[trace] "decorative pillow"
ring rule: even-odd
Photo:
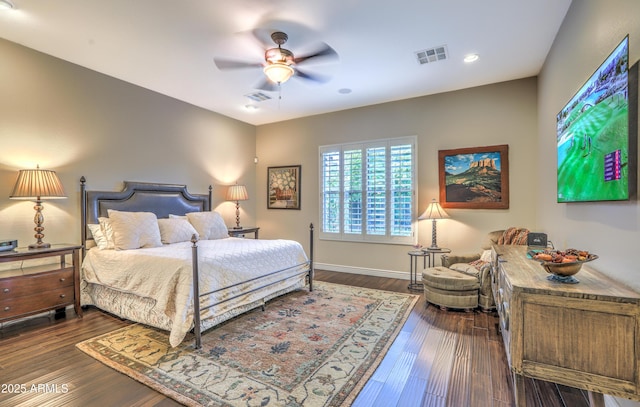
[[[111,226],[110,220],[106,217],[99,217],[98,219],[100,226],[100,228],[106,240],[106,245],[107,243],[106,249],[115,249],[115,244],[113,234],[113,230]]]
[[[200,238],[206,240],[211,240],[225,238],[229,237],[228,230],[221,215],[217,212],[213,211],[207,211],[205,212],[192,212],[186,214],[187,218],[196,230],[198,233]]]
[[[497,243],[501,245],[526,245],[527,243],[529,230],[525,228],[510,227],[505,230],[503,234],[499,239]]]
[[[156,215],[150,212],[129,212],[119,211],[108,209],[109,220],[113,231],[114,242],[116,250],[124,250],[151,247],[157,247],[162,245],[161,237]]]
[[[167,244],[175,243],[179,242],[190,241],[194,233],[198,239],[198,233],[188,220],[179,218],[170,218],[168,219],[158,219],[158,224],[162,243]]]
[[[465,274],[477,277],[479,276],[480,270],[475,267],[474,265],[466,263],[457,263],[450,266],[448,267],[452,270],[453,270],[464,273]]]
[[[491,250],[484,250],[482,254],[481,255],[480,260],[484,261],[482,262],[490,263],[491,261]]]
[[[95,242],[98,249],[102,250],[107,249],[108,245],[107,239],[101,229],[100,224],[86,224]]]
[[[169,214],[169,219],[187,219],[187,216],[185,215],[177,215]]]
[[[479,271],[483,271],[482,270],[484,267],[489,265],[489,262],[485,261],[481,259],[479,259],[469,263],[469,265],[473,266],[475,268]]]

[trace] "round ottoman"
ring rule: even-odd
[[[456,309],[463,309],[469,312],[478,306],[478,297],[480,284],[477,277],[466,274],[440,266],[425,269],[422,274],[422,279],[426,301],[439,306],[443,309],[451,308]]]

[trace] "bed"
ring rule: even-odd
[[[211,186],[208,194],[190,194],[185,185],[125,181],[122,191],[91,191],[86,188],[86,178],[80,180],[81,196],[81,233],[84,249],[81,271],[81,305],[94,306],[119,317],[169,331],[169,341],[172,347],[180,344],[190,330],[194,333],[195,348],[200,348],[203,331],[251,309],[262,307],[271,299],[291,291],[307,288],[313,291],[313,223],[309,228],[310,247],[308,256],[299,242],[281,239],[267,240],[230,237],[220,215],[211,209],[212,195]]]

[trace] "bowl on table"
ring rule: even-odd
[[[597,255],[589,253],[586,253],[579,258],[571,261],[555,261],[541,260],[536,258],[536,253],[531,254],[532,259],[540,262],[545,271],[551,275],[547,277],[549,280],[564,283],[574,284],[580,281],[573,276],[581,270],[583,264],[598,259]],[[548,250],[543,253],[551,253],[554,257],[559,256],[563,256],[565,252],[559,251],[548,251]]]

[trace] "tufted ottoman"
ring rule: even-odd
[[[424,269],[422,275],[422,279],[426,301],[439,306],[443,309],[451,308],[469,311],[478,307],[478,296],[480,284],[478,278],[441,266]]]

